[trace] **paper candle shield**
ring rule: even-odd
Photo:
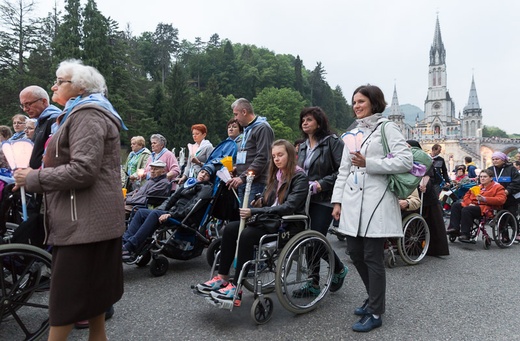
[[[33,141],[26,139],[19,139],[21,140],[7,141],[2,142],[2,150],[12,170],[19,169],[28,168],[33,148]]]
[[[343,140],[345,144],[351,153],[352,152],[358,151],[360,150],[363,139],[363,132],[359,130],[358,131],[354,133],[353,131],[348,132],[343,135]]]

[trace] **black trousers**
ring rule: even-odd
[[[477,219],[481,217],[481,211],[479,206],[470,206],[462,207],[461,200],[452,205],[451,210],[451,215],[450,219],[449,228],[452,228],[458,230],[463,234],[469,237],[471,229],[473,225],[474,219]]]
[[[311,230],[317,231],[326,236],[330,225],[332,221],[332,207],[313,203],[311,203],[309,209],[309,215],[311,219]],[[328,255],[318,251],[319,258],[317,254],[314,258],[317,262],[313,265],[313,278],[319,279],[319,274],[320,268],[319,259],[322,258],[328,262]],[[333,250],[334,260],[335,260],[334,273],[340,273],[343,269],[344,265],[343,264],[335,252]]]
[[[246,227],[241,233],[239,241],[239,248],[237,257],[235,278],[234,279],[235,284],[237,284],[238,277],[244,263],[254,258],[254,250],[263,235],[268,233],[262,229],[251,227]],[[224,275],[228,275],[234,260],[237,243],[238,232],[240,221],[235,221],[227,224],[224,229],[222,237],[220,261],[218,273]]]
[[[347,247],[351,258],[365,286],[368,296],[368,301],[367,312],[378,315],[385,313],[386,276],[384,262],[384,245],[387,238],[373,238],[355,237],[347,236]]]

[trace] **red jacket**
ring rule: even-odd
[[[468,206],[471,204],[480,206],[481,211],[482,215],[483,215],[492,210],[496,209],[500,209],[505,202],[507,198],[504,187],[493,181],[485,187],[482,185],[478,185],[480,188],[480,195],[485,197],[485,201],[478,201],[475,195],[471,189],[467,192],[463,198],[462,205],[464,207]]]

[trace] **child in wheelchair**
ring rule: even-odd
[[[214,168],[205,165],[198,174],[196,179],[191,179],[181,186],[166,200],[156,209],[152,210],[145,208],[138,209],[129,224],[123,236],[123,244],[122,253],[123,261],[130,261],[135,257],[134,253],[139,250],[149,237],[165,222],[170,218],[179,219],[186,217],[199,199],[205,199],[210,198],[212,194],[213,186],[210,181],[214,174]]]
[[[507,197],[503,186],[493,180],[493,171],[486,169],[479,174],[480,185],[472,187],[464,196],[462,200],[454,203],[451,209],[451,213],[450,222],[446,234],[454,236],[458,235],[459,242],[471,242],[470,235],[474,220],[491,213],[496,209],[501,208],[506,201]]]
[[[271,145],[272,156],[269,167],[269,174],[266,189],[263,195],[252,203],[253,208],[240,209],[240,219],[247,219],[257,215],[268,214],[281,217],[285,215],[296,214],[303,214],[305,210],[305,203],[308,193],[308,179],[303,170],[296,165],[296,155],[293,145],[285,140],[277,140]],[[222,239],[220,258],[217,276],[206,282],[196,285],[195,290],[199,293],[215,301],[230,301],[234,299],[238,283],[239,273],[245,263],[254,258],[254,247],[258,244],[261,237],[267,234],[276,232],[257,226],[246,224],[246,228],[239,234],[239,221],[229,223],[225,226]],[[234,260],[237,243],[238,247],[234,278],[230,279],[230,270]],[[304,228],[295,222],[296,227],[289,223],[285,228],[291,230],[291,236],[295,230]],[[235,306],[239,306],[241,302],[241,292],[234,302]]]

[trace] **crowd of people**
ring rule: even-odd
[[[18,114],[12,117],[13,127],[0,126],[0,141],[30,138],[34,144],[29,168],[15,170],[13,174],[14,190],[22,186],[35,197],[29,216],[36,217],[45,209],[45,230],[39,232],[38,245],[52,245],[52,274],[49,305],[50,327],[49,340],[66,340],[75,323],[87,319],[91,339],[106,340],[105,320],[123,294],[123,272],[121,260],[130,258],[159,225],[171,218],[182,219],[198,199],[211,196],[216,169],[206,164],[215,146],[207,139],[207,127],[201,123],[191,126],[193,142],[187,145],[187,164],[180,168],[176,155],[167,148],[167,139],[159,133],[149,136],[151,150],[147,148],[145,137],[131,137],[131,150],[125,162],[120,161],[120,131],[126,128],[121,118],[106,97],[107,89],[103,76],[95,69],[76,60],[60,62],[52,90],[52,101],[62,106],[63,111],[51,104],[48,92],[37,86],[29,86],[20,92],[20,107],[28,116]],[[306,198],[310,188],[310,228],[325,236],[334,219],[338,225],[338,232],[346,237],[348,253],[367,291],[353,313],[361,318],[351,326],[356,332],[366,332],[381,326],[386,307],[385,242],[390,238],[403,238],[402,221],[403,214],[420,208],[430,226],[431,244],[428,255],[445,257],[449,252],[439,196],[443,184],[460,185],[472,180],[480,181],[480,195],[469,191],[463,198],[453,198],[448,233],[459,233],[459,241],[468,241],[471,221],[491,207],[504,207],[516,216],[520,189],[520,174],[504,153],[495,152],[492,158],[493,166],[478,173],[470,157],[458,168],[453,182],[448,174],[440,143],[431,148],[433,163],[414,193],[409,198],[400,200],[388,188],[388,174],[406,173],[412,168],[413,158],[410,146],[422,148],[417,141],[406,141],[397,125],[381,115],[387,104],[378,86],[364,85],[357,88],[351,97],[356,123],[351,132],[362,137],[359,144],[349,146],[331,130],[326,113],[319,107],[306,107],[301,111],[299,125],[302,135],[295,148],[292,142],[274,139],[274,133],[266,118],[256,115],[250,102],[242,97],[231,105],[233,116],[227,124],[227,139],[235,142],[237,150],[233,171],[225,186],[236,191],[240,203],[245,199],[246,178],[251,172],[255,175],[250,194],[253,199],[238,210],[241,220],[260,214],[288,215],[304,213]],[[253,257],[254,246],[268,230],[250,226],[239,235],[240,222],[226,224],[222,238],[222,252],[217,275],[209,281],[197,284],[196,290],[217,300],[231,300],[236,294],[238,276],[230,277],[237,244],[236,270]],[[308,281],[293,293],[293,297],[311,297],[320,295],[319,266],[315,265]],[[334,252],[334,265],[330,292],[341,290],[349,269]],[[156,210],[144,207],[137,210],[129,225],[125,228],[125,208],[144,204],[149,194],[166,198]],[[392,157],[383,151],[383,138],[387,141]],[[288,228],[300,231],[302,226],[296,223]],[[121,194],[122,186],[126,191],[126,199]],[[387,126],[382,137],[382,123]],[[0,166],[7,168],[5,161]]]

